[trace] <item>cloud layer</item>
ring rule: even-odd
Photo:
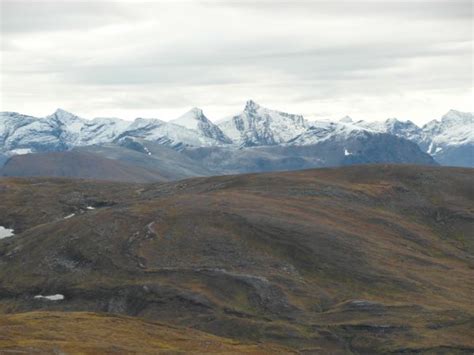
[[[45,116],[59,106],[85,116],[156,117],[167,120],[175,117],[192,106],[200,106],[214,119],[239,111],[249,97],[266,106],[303,114],[308,118],[337,118],[348,114],[360,119],[379,120],[394,116],[420,123],[438,117],[451,108],[473,111],[473,58],[472,5],[470,1],[442,0],[430,1],[211,1],[111,2],[3,0],[1,10],[1,109]]]

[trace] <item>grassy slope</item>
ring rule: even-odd
[[[5,312],[44,310],[92,311],[119,313],[188,326],[243,341],[271,341],[302,349],[321,349],[344,352],[409,351],[472,352],[473,307],[471,299],[474,288],[473,271],[473,202],[472,170],[402,166],[361,166],[346,168],[194,179],[172,183],[148,185],[114,184],[60,180],[0,180],[0,197],[5,203],[0,206],[0,225],[15,226],[22,234],[0,243],[0,308]],[[34,294],[50,294],[58,292],[67,296],[64,302],[40,302],[31,299]],[[84,210],[88,204],[103,206],[93,211]],[[75,211],[77,216],[66,221],[60,218]]]
[[[2,335],[0,339],[0,352],[11,353],[54,353],[95,354],[118,353],[139,354],[176,353],[194,351],[198,350],[203,353],[224,353],[247,354],[276,353],[291,353],[290,349],[272,344],[241,344],[235,341],[215,336],[187,328],[180,328],[153,322],[146,322],[139,319],[121,316],[78,312],[71,313],[57,312],[31,312],[5,316],[0,318],[0,326],[2,330]]]

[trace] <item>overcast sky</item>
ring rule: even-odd
[[[451,108],[473,112],[473,2],[456,0],[362,1],[157,1],[153,2],[123,1],[43,1],[1,0],[1,110],[15,111],[34,115],[47,115],[59,107],[88,118],[99,116],[113,116],[130,119],[140,116],[168,120],[178,116],[194,106],[201,107],[210,119],[216,120],[242,110],[246,100],[252,99],[264,106],[302,115],[309,119],[337,119],[348,114],[356,119],[379,120],[396,117],[422,123],[439,117]]]

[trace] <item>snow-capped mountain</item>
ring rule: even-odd
[[[384,133],[403,138],[416,143],[421,150],[431,155],[440,163],[444,165],[469,166],[474,166],[474,117],[473,113],[467,113],[451,110],[439,120],[434,120],[420,127],[410,121],[402,121],[395,118],[391,118],[384,121],[371,122],[363,121],[355,121],[347,116],[336,122],[322,121],[310,122],[307,130],[298,136],[288,141],[288,145],[312,145],[329,139],[342,140],[352,137],[374,133]]]
[[[431,121],[422,127],[423,132],[423,136],[419,143],[420,148],[433,156],[439,162],[444,165],[469,166],[474,166],[474,114],[462,112],[454,110],[451,110],[440,119]]]
[[[458,146],[470,143],[474,143],[474,113],[466,113],[454,110],[451,110],[440,119],[442,120],[434,120],[424,125],[422,129],[424,134],[423,140],[430,148],[430,153],[434,152],[438,148],[446,146]]]
[[[62,142],[69,148],[77,146],[100,144],[109,142],[113,140],[127,128],[131,124],[129,122],[115,118],[96,118],[92,120],[87,120],[61,109],[57,109],[53,114],[46,117],[45,121],[55,128],[59,139]]]
[[[201,109],[197,108],[192,108],[192,109],[178,118],[169,122],[186,128],[192,130],[199,132],[202,136],[210,138],[215,140],[223,144],[231,144],[232,140],[224,134],[220,128],[206,117]]]
[[[359,126],[375,132],[383,133],[387,133],[413,141],[418,143],[422,140],[423,134],[422,129],[412,122],[408,120],[409,121],[401,121],[395,118],[390,118],[384,121],[370,122],[359,121],[355,124]]]
[[[433,120],[421,127],[419,127],[410,121],[400,121],[396,119],[389,119],[383,122],[362,122],[357,123],[361,126],[377,132],[392,134],[409,140],[417,143],[422,151],[424,151],[431,155],[439,162],[444,165],[474,166],[474,117],[473,113],[467,113],[454,110],[451,110],[439,120]]]
[[[138,118],[132,122],[114,118],[96,118],[90,121],[60,109],[46,117],[40,118],[12,112],[0,112],[0,154],[3,162],[7,156],[39,152],[62,151],[83,146],[100,145],[108,143],[130,144],[135,141],[150,141],[179,150],[206,147],[226,147],[230,150],[245,147],[272,146],[309,146],[329,142],[343,152],[348,151],[351,155],[348,142],[358,138],[361,142],[368,137],[378,134],[387,134],[408,140],[417,144],[422,151],[431,155],[440,163],[444,165],[474,166],[474,115],[453,110],[444,115],[440,120],[434,120],[421,127],[410,121],[403,121],[393,118],[378,122],[356,121],[347,116],[335,122],[327,121],[308,122],[301,116],[267,109],[250,100],[246,104],[242,113],[231,117],[216,125],[205,116],[201,109],[195,108],[174,120],[167,122],[157,119]]]
[[[179,150],[185,147],[204,147],[222,144],[222,142],[214,138],[206,136],[202,131],[195,129],[191,129],[170,122],[166,122],[156,119],[148,119],[138,118],[120,134],[116,141],[126,137],[139,138],[156,142]]]
[[[212,146],[233,143],[230,139],[224,135],[220,129],[205,117],[201,110],[191,110],[187,115],[180,117],[175,121],[181,125],[156,119],[138,118],[132,122],[114,118],[97,118],[90,120],[82,118],[59,108],[52,114],[43,118],[23,115],[13,112],[0,112],[0,153],[10,155],[50,151],[61,151],[80,146],[95,145],[113,142],[126,138],[139,138],[154,141],[174,148]],[[192,120],[196,121],[195,127],[192,126]]]
[[[66,145],[60,140],[57,128],[48,120],[44,118],[38,118],[13,112],[2,112],[0,115],[0,151],[11,154],[25,153],[39,151],[52,151],[66,149]]]
[[[287,142],[288,145],[299,146],[312,145],[331,139],[338,141],[346,140],[346,139],[360,135],[366,135],[367,132],[375,132],[375,131],[354,123],[346,118],[337,122],[323,121],[315,121],[310,123],[308,128],[302,133]]]
[[[269,109],[262,107],[250,99],[247,102],[243,112],[224,121],[219,124],[220,129],[236,144],[240,146],[253,146],[274,145],[284,143],[304,132],[307,127],[306,120],[300,115],[295,115]]]

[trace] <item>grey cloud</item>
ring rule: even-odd
[[[284,12],[289,14],[315,12],[319,14],[338,15],[350,14],[352,16],[360,16],[364,17],[375,16],[379,16],[425,18],[444,18],[448,17],[463,18],[471,18],[473,11],[472,2],[469,0],[390,0],[386,1],[374,0],[341,0],[337,1],[327,0],[298,0],[294,1],[282,0],[266,0],[262,1],[242,0],[235,1],[231,0],[223,2],[209,1],[202,2],[211,7],[218,6],[232,8],[237,8],[251,11],[272,12]]]
[[[114,22],[123,20],[127,17],[127,13],[122,7],[117,4],[94,1],[49,1],[1,0],[1,26],[0,28],[3,33],[22,33],[44,31],[58,31],[93,28],[103,26]]]
[[[472,8],[467,1],[325,1],[152,2],[84,2],[7,0],[2,2],[2,50],[3,102],[12,110],[20,110],[16,105],[47,105],[80,107],[87,101],[86,110],[94,111],[109,108],[125,108],[176,107],[183,111],[190,105],[216,105],[234,110],[239,103],[251,97],[278,104],[299,107],[305,112],[325,114],[331,112],[331,102],[343,109],[361,111],[370,104],[378,110],[389,95],[407,100],[399,109],[402,114],[408,106],[421,113],[435,99],[444,112],[456,104],[453,99],[465,95],[472,86]],[[423,97],[415,102],[412,97]]]

